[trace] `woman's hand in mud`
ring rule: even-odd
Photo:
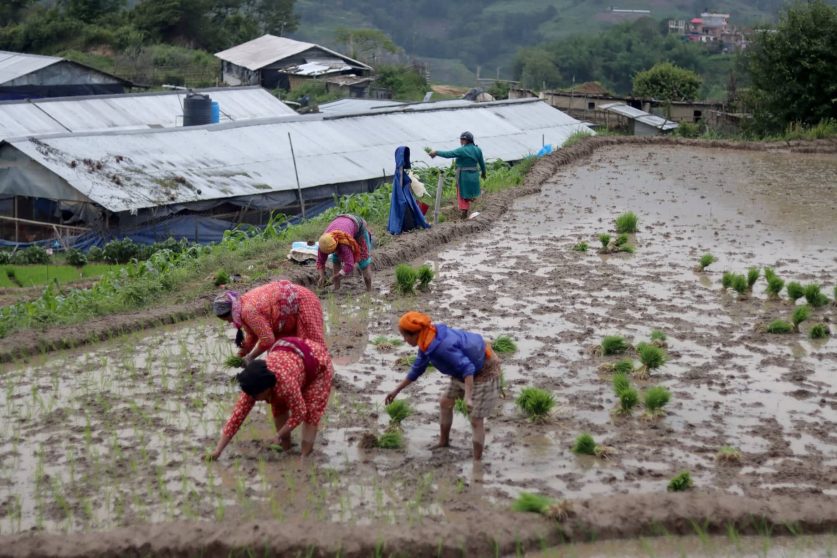
[[[317,284],[318,288],[323,288],[325,287],[327,282],[326,278],[325,271],[324,269],[318,269],[318,280]]]
[[[290,451],[292,447],[292,441],[290,435],[285,436],[281,436],[277,435],[275,439],[275,444],[279,446],[286,452]]]
[[[398,390],[394,390],[386,395],[385,400],[385,404],[389,405],[390,404],[394,401],[398,394]]]
[[[207,453],[204,457],[204,461],[209,462],[214,462],[218,460],[220,456],[220,452],[214,451]]]

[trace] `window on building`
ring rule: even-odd
[[[698,110],[694,110],[696,111],[693,111],[693,122],[697,123],[701,121],[702,117],[702,111]]]
[[[589,110],[593,110],[597,107],[595,107],[595,102],[590,101],[590,102],[587,103],[587,109]]]

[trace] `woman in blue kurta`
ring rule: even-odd
[[[460,148],[448,151],[431,150],[429,154],[431,158],[439,157],[456,159],[456,180],[458,207],[463,218],[467,218],[470,207],[470,202],[479,197],[480,193],[480,176],[476,173],[480,172],[482,178],[486,179],[486,167],[481,149],[474,144],[474,135],[467,131],[460,134]]]
[[[485,439],[485,418],[491,414],[499,397],[500,361],[480,334],[449,327],[442,323],[433,323],[428,315],[415,311],[404,313],[399,322],[399,331],[409,346],[418,346],[417,358],[408,374],[385,399],[386,404],[391,403],[404,388],[418,379],[431,363],[443,374],[451,377],[450,384],[440,400],[440,438],[436,447],[448,447],[453,417],[454,404],[457,399],[463,399],[468,411],[473,433],[473,457],[475,461],[481,461]]]
[[[411,168],[409,147],[400,146],[396,149],[395,156],[396,169],[393,180],[390,211],[387,229],[391,234],[396,235],[413,229],[430,227],[417,203],[410,187],[411,179],[407,171]]]

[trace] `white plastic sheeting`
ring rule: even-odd
[[[288,58],[296,56],[315,48],[335,56],[349,63],[353,66],[364,69],[371,70],[369,66],[358,61],[316,44],[298,41],[283,37],[267,34],[260,37],[215,54],[217,58],[248,69],[252,71],[256,71]]]
[[[667,131],[672,130],[678,127],[677,123],[630,106],[623,103],[611,103],[609,104],[600,105],[601,109],[635,120],[651,127],[656,128],[662,131]]]
[[[85,198],[113,212],[130,211],[171,204],[184,204],[244,196],[255,196],[297,189],[288,135],[292,138],[302,188],[343,184],[373,179],[393,173],[395,147],[405,144],[411,148],[413,161],[441,167],[451,162],[440,158],[430,159],[422,148],[452,149],[457,146],[460,132],[472,131],[487,159],[518,160],[538,151],[545,142],[559,147],[575,132],[593,133],[586,125],[538,100],[525,99],[432,110],[431,103],[421,105],[422,110],[379,110],[372,114],[325,117],[321,115],[162,130],[95,133],[12,140],[0,145],[0,190],[6,194],[31,195],[20,190],[20,179],[11,187],[3,177],[26,172],[21,164],[3,174],[21,152],[29,157],[29,166],[44,167]]]
[[[85,97],[71,97],[22,101],[0,102],[0,139],[36,135],[59,133],[96,131],[118,129],[168,128],[182,125],[182,104],[186,91],[122,95],[101,95]],[[201,89],[220,105],[221,121],[229,120],[236,121],[258,118],[269,118],[296,115],[296,112],[267,91],[259,87]]]

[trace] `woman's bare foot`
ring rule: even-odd
[[[434,450],[441,449],[450,447],[450,443],[448,442],[438,442],[428,447],[430,448],[427,449]]]

